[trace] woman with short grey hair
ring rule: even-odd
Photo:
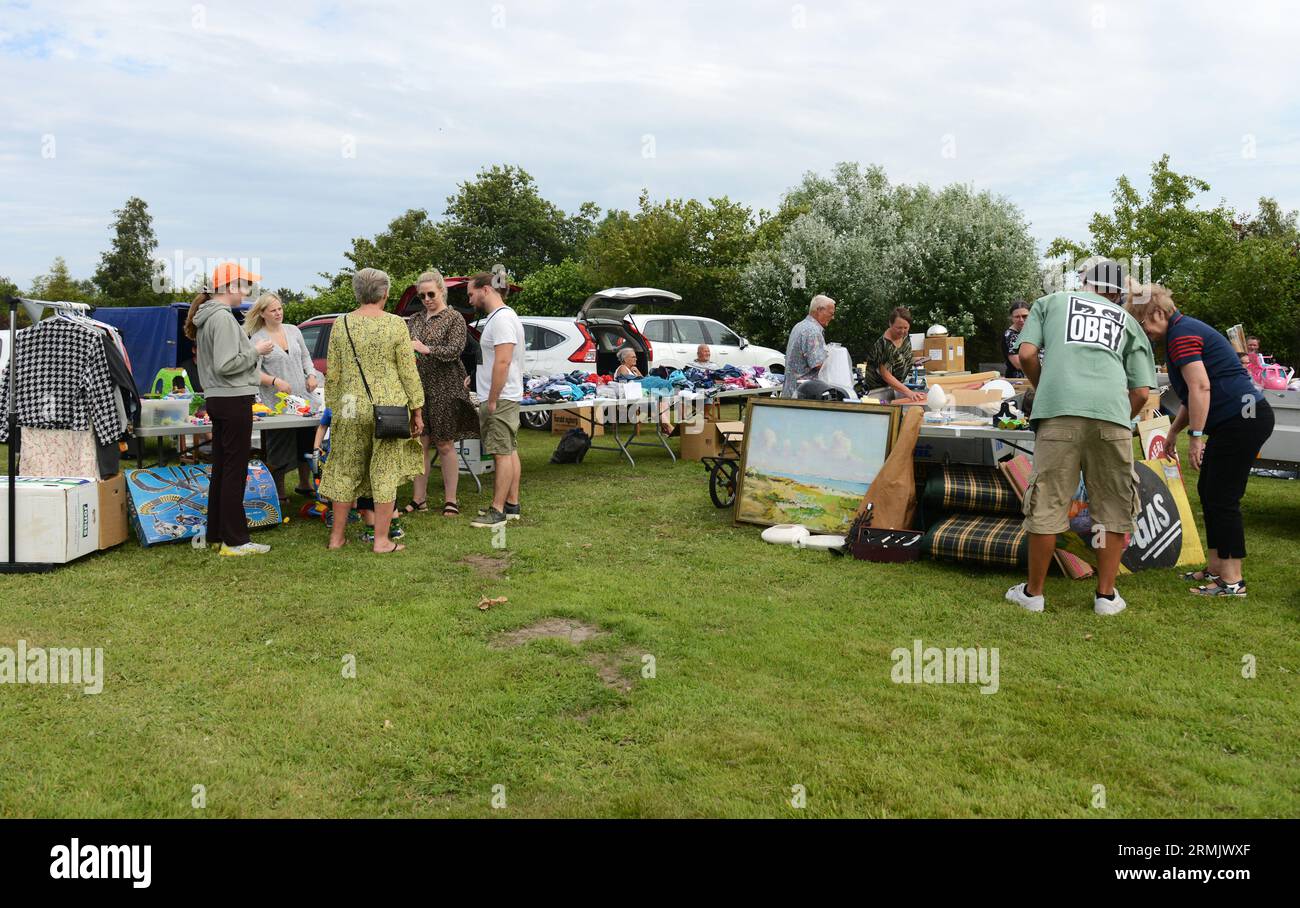
[[[373,552],[384,554],[405,548],[388,537],[399,485],[421,474],[420,451],[413,437],[422,434],[424,394],[404,319],[384,311],[390,282],[386,273],[369,267],[354,274],[353,283],[358,309],[337,319],[331,331],[327,357],[326,405],[331,411],[331,449],[318,491],[320,496],[332,500],[334,516],[328,548],[339,549],[345,544],[349,513],[356,499],[367,496],[374,500]],[[411,438],[375,438],[374,406],[400,406],[409,409]]]

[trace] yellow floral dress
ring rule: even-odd
[[[320,496],[337,501],[350,501],[369,495],[378,503],[395,501],[399,485],[423,472],[420,444],[415,439],[375,439],[373,405],[405,406],[416,410],[424,405],[424,394],[405,322],[400,317],[386,313],[370,318],[353,313],[336,321],[331,332],[327,356],[326,405],[331,411],[330,450],[319,489]],[[358,367],[358,358],[371,394],[368,398]],[[349,329],[356,352],[355,358],[348,337]]]

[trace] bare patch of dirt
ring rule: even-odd
[[[480,577],[491,580],[500,580],[510,564],[510,552],[504,552],[498,555],[469,554],[459,559],[458,563],[470,565]]]
[[[491,645],[496,648],[510,647],[522,645],[532,640],[543,639],[561,639],[576,644],[607,634],[596,626],[572,619],[562,618],[546,618],[521,628],[499,634],[494,637]]]
[[[639,666],[641,662],[641,652],[635,649],[624,649],[615,653],[592,653],[585,660],[595,668],[600,679],[605,685],[622,693],[629,693],[635,684],[637,675],[633,673],[629,676],[626,670],[633,666]]]

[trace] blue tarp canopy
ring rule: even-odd
[[[94,309],[93,318],[115,327],[121,334],[130,360],[134,380],[138,391],[142,396],[150,391],[149,385],[160,368],[175,367],[178,363],[178,340],[185,340],[185,346],[190,347],[181,330],[188,306],[121,307],[101,307]]]
[[[98,307],[93,312],[92,317],[117,328],[121,333],[130,358],[133,377],[138,391],[142,396],[150,392],[150,385],[159,369],[182,366],[187,369],[191,383],[197,391],[200,387],[197,371],[193,366],[193,343],[183,334],[183,326],[189,307],[189,303],[176,303],[167,306],[131,307]],[[251,305],[245,302],[235,314],[242,320],[242,313]],[[170,391],[168,387],[163,389],[164,395]]]

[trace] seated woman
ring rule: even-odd
[[[630,348],[624,348],[617,353],[620,364],[614,374],[615,379],[621,381],[640,379],[644,377],[636,365],[636,352]],[[670,404],[665,400],[661,400],[659,408],[659,420],[661,429],[664,434],[672,434],[674,428],[669,417]]]
[[[885,400],[897,399],[911,402],[923,402],[926,395],[908,388],[903,382],[913,372],[913,354],[909,336],[912,320],[909,310],[903,307],[896,307],[890,314],[889,326],[870,348],[867,354],[864,387],[869,391],[886,388],[890,393]]]

